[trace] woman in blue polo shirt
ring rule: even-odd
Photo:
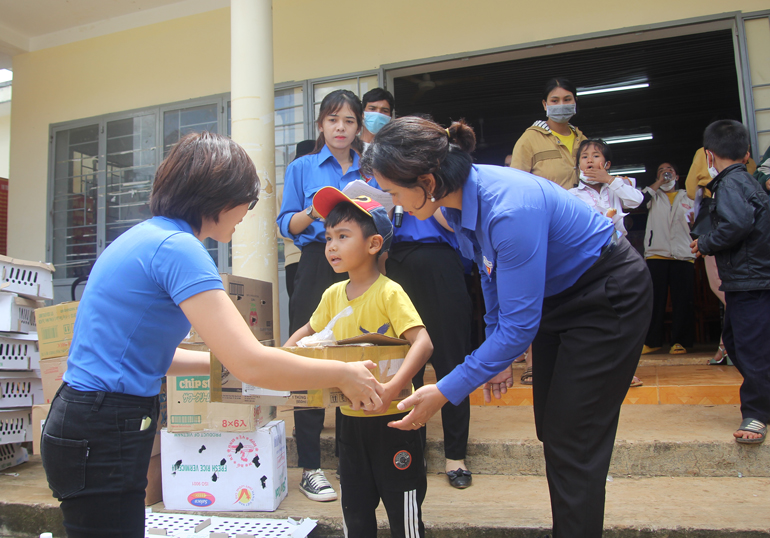
[[[381,188],[392,195],[394,202],[424,221],[440,209],[456,234],[462,255],[474,259],[480,269],[486,307],[487,340],[436,385],[425,385],[402,403],[415,406],[409,415],[391,425],[405,430],[420,427],[448,401],[456,404],[481,385],[497,395],[512,383],[509,364],[533,342],[535,356],[533,396],[537,435],[543,443],[552,505],[554,537],[598,537],[602,535],[605,486],[621,404],[638,362],[651,310],[651,281],[643,260],[625,239],[616,237],[611,220],[597,213],[552,182],[521,171],[493,166],[473,165],[470,153],[476,145],[473,129],[459,121],[447,129],[422,118],[406,117],[390,122],[377,135],[363,158],[362,169],[376,178]]]
[[[326,185],[341,190],[350,182],[361,178],[359,167],[359,153],[363,146],[358,136],[362,127],[363,109],[360,99],[348,90],[336,90],[327,95],[321,102],[317,123],[319,134],[314,151],[310,154],[293,161],[286,169],[282,204],[277,220],[281,235],[292,240],[302,252],[294,280],[294,289],[289,302],[289,334],[293,334],[307,323],[320,302],[323,292],[334,283],[347,279],[347,273],[336,274],[325,257],[325,227],[313,209],[312,200],[316,192]],[[300,410],[294,413],[298,464],[304,470],[299,489],[312,501],[333,501],[337,495],[321,469],[320,435],[323,428],[324,409],[316,410]]]
[[[338,386],[356,402],[365,402],[368,409],[380,405],[378,385],[364,364],[350,364],[308,359],[260,345],[224,290],[217,268],[202,242],[209,237],[225,243],[231,239],[235,227],[258,200],[259,182],[253,163],[242,148],[226,137],[204,132],[183,137],[158,168],[149,204],[154,217],[125,232],[105,250],[94,265],[80,303],[64,381],[53,400],[41,439],[42,459],[51,491],[61,502],[64,524],[68,537],[143,537],[145,528],[144,502],[147,472],[158,421],[158,393],[163,375],[209,375],[209,353],[177,349],[192,326],[232,374],[247,383],[277,390],[295,390]]]

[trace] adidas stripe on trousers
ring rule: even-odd
[[[404,431],[387,427],[388,422],[399,419],[407,413],[373,417],[353,417],[342,415],[340,423],[339,435],[341,500],[346,538],[377,538],[377,523],[375,511],[381,499],[387,510],[392,538],[416,538],[426,536],[421,515],[421,506],[426,494],[427,484],[421,435],[418,430]]]

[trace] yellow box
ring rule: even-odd
[[[335,407],[350,405],[349,401],[338,388],[316,389],[301,391],[273,391],[252,386],[240,381],[227,370],[212,353],[211,358],[211,401],[217,402],[256,405],[290,405],[300,407]],[[288,352],[310,358],[348,362],[370,360],[378,366],[372,371],[376,379],[383,383],[391,380],[403,362],[409,349],[408,343],[404,340],[377,335],[362,335],[354,338],[340,341],[335,345],[313,348],[280,348]],[[395,399],[400,400],[411,394],[411,385],[402,390]]]
[[[77,310],[79,302],[68,302],[52,306],[36,309],[35,313],[39,344],[40,359],[43,360],[58,357],[64,357],[68,355],[73,333]]]

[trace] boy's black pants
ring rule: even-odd
[[[610,255],[598,261],[583,274],[573,286],[561,293],[544,299],[540,328],[533,343],[533,398],[537,435],[543,443],[552,508],[554,538],[598,538],[602,536],[607,472],[609,468],[621,406],[638,363],[651,311],[651,280],[644,261],[625,239],[621,239]]]
[[[751,418],[759,420],[767,424],[770,419],[770,352],[767,347],[767,340],[770,333],[770,289],[740,292],[725,292],[726,305],[722,338],[729,357],[744,378],[740,390],[742,419]]]
[[[355,538],[377,538],[377,523],[375,511],[381,499],[387,510],[392,538],[411,538],[424,537],[425,533],[421,511],[421,506],[426,494],[427,483],[421,435],[418,430],[405,431],[387,427],[388,422],[401,419],[406,413],[374,417],[354,417],[342,415],[339,421],[340,481],[342,510],[346,537]]]

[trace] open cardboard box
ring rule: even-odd
[[[274,391],[257,387],[241,382],[226,369],[212,352],[211,357],[211,401],[229,403],[269,405],[287,405],[301,407],[335,407],[350,405],[349,401],[339,389],[333,388],[298,391]],[[291,347],[282,349],[288,352],[311,358],[349,362],[370,360],[378,366],[372,371],[376,379],[382,383],[391,380],[403,362],[409,349],[408,341],[376,334],[366,334],[338,341],[333,345],[310,348]],[[394,400],[399,400],[411,395],[411,385],[404,388]]]

